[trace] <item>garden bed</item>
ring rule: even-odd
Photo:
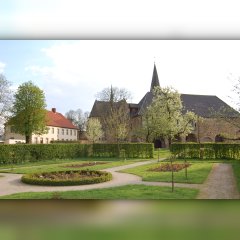
[[[77,164],[67,165],[63,167],[68,168],[79,168],[88,166],[92,166],[104,164],[106,164],[109,162],[88,162],[90,163]]]
[[[101,171],[85,170],[79,170],[77,171],[67,171],[47,172],[43,173],[27,174],[23,175],[21,179],[24,183],[36,185],[58,186],[59,186],[81,185],[99,183],[108,181],[112,179],[112,175],[110,173]]]
[[[184,164],[176,163],[171,165],[170,163],[165,163],[158,166],[159,167],[149,169],[149,171],[160,172],[171,172],[173,169],[173,172],[177,172],[185,168],[187,168],[192,165],[188,163]]]

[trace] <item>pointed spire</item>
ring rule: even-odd
[[[156,67],[155,62],[154,63],[154,67],[152,79],[150,91],[152,92],[154,89],[154,87],[159,86],[160,86],[160,85],[159,81]]]
[[[114,102],[114,95],[112,86],[111,84],[110,95],[110,102]]]

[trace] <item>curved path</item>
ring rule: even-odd
[[[0,182],[0,196],[7,195],[15,193],[28,192],[43,192],[50,191],[54,192],[59,191],[85,190],[107,188],[120,186],[132,184],[139,184],[155,186],[171,186],[171,183],[167,182],[150,182],[142,181],[141,177],[132,174],[124,173],[120,173],[116,171],[118,171],[139,166],[147,164],[156,163],[157,160],[148,161],[140,162],[127,165],[110,168],[103,170],[111,173],[114,178],[110,181],[96,184],[75,186],[46,186],[30,185],[22,183],[20,179],[21,179],[22,174],[1,173]],[[233,174],[232,167],[230,164],[224,164],[220,163],[218,164],[214,164],[213,168],[204,184],[194,184],[174,183],[175,187],[189,188],[200,189],[197,199],[239,199],[239,192],[238,192],[235,178]]]
[[[199,194],[197,198],[200,199],[238,199],[240,198],[235,177],[233,173],[232,165],[231,164],[221,163],[215,163],[208,177],[202,186],[200,190]]]
[[[157,160],[148,161],[140,162],[127,165],[105,169],[103,170],[112,173],[113,179],[107,182],[95,184],[88,185],[72,186],[46,186],[30,185],[22,183],[20,179],[21,179],[22,174],[1,173],[0,184],[0,196],[23,192],[34,192],[55,191],[62,191],[83,190],[96,189],[114,187],[132,184],[142,184],[146,185],[165,186],[171,186],[171,183],[161,182],[146,182],[142,181],[141,177],[132,174],[124,173],[120,173],[116,171],[118,171],[139,166],[147,164],[156,163]],[[201,185],[195,184],[188,184],[174,183],[175,187],[197,188]]]

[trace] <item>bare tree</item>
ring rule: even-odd
[[[126,101],[131,97],[131,93],[127,90],[123,88],[121,89],[112,86],[109,88],[104,88],[101,92],[97,93],[98,100],[106,102],[105,111],[100,118],[101,122],[102,122],[103,128],[107,142],[116,142],[118,143],[126,140],[129,133],[130,127],[130,121],[129,110],[128,105]]]
[[[125,141],[128,135],[130,128],[130,122],[129,111],[128,106],[125,100],[123,100],[116,103],[109,103],[109,113],[103,117],[102,121],[105,132],[105,136],[108,142],[120,142]]]
[[[84,112],[80,109],[76,109],[78,110],[70,110],[65,114],[66,118],[70,120],[75,126],[79,128],[80,132],[86,131],[86,127],[89,114],[89,112]]]
[[[10,88],[10,83],[3,74],[0,74],[0,136],[3,132],[3,125],[6,120],[10,115],[10,110],[13,100],[13,93]]]
[[[238,111],[240,111],[240,77],[239,77],[236,82],[236,83],[233,87],[233,92],[235,92],[237,96],[237,100],[238,99],[236,103],[238,107]]]
[[[97,100],[102,101],[111,102],[109,101],[117,102],[122,100],[126,100],[126,101],[132,98],[132,94],[127,89],[123,88],[114,87],[110,86],[112,87],[105,88],[100,92],[99,92],[96,94]]]

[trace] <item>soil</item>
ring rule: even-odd
[[[161,164],[159,167],[155,168],[149,169],[149,171],[162,172],[171,172],[173,167],[173,172],[177,172],[185,168],[187,168],[192,165],[188,163],[184,164],[178,164],[176,163],[171,165],[170,163],[163,163],[165,164]]]
[[[39,178],[43,179],[58,180],[66,180],[70,179],[72,180],[81,178],[94,177],[98,177],[102,174],[100,174],[96,172],[84,172],[78,171],[80,172],[72,171],[69,171],[65,172],[59,172],[51,173],[34,174]]]
[[[93,162],[89,163],[77,164],[67,165],[62,167],[69,168],[79,168],[87,166],[95,166],[96,165],[107,164],[107,162]]]

